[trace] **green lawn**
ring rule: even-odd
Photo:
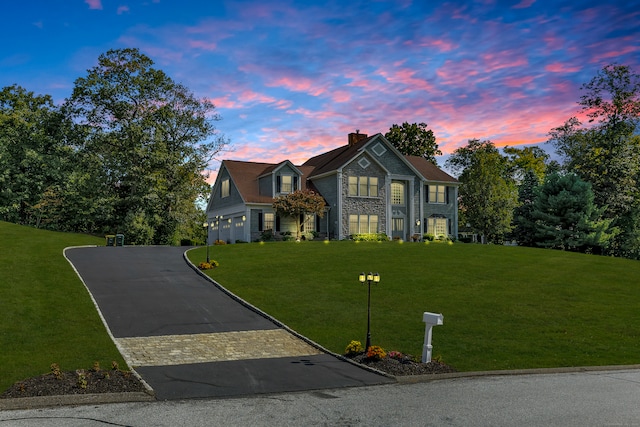
[[[424,335],[423,311],[444,313],[444,325],[433,327],[434,354],[461,371],[640,363],[640,263],[635,261],[539,249],[487,245],[422,243],[358,243],[344,242],[283,242],[260,244],[254,243],[210,247],[211,257],[220,262],[220,267],[208,273],[222,285],[296,330],[335,352],[342,353],[350,340],[365,341],[367,288],[357,281],[360,271],[380,272],[381,284],[372,287],[372,343],[420,357]],[[205,247],[188,252],[192,261],[199,262],[205,259]]]
[[[117,349],[109,337],[86,289],[63,255],[63,249],[68,246],[105,244],[103,239],[79,234],[56,233],[0,222],[0,393],[16,381],[48,372],[52,363],[58,363],[62,370],[89,369],[96,360],[104,367],[110,367],[113,360],[117,361],[122,368],[126,366]]]

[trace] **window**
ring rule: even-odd
[[[442,204],[446,203],[446,186],[442,185],[428,185],[429,190],[428,197],[429,203],[437,203]]]
[[[306,214],[302,223],[302,231],[310,232],[311,231],[316,231],[315,227],[316,225],[316,215],[314,214]]]
[[[400,182],[391,182],[391,200],[393,205],[405,205],[405,197],[404,184]]]
[[[448,224],[446,218],[432,218],[427,218],[427,233],[432,234],[436,237],[447,236],[448,234]]]
[[[224,198],[229,196],[230,194],[230,186],[229,179],[226,179],[222,181],[221,186],[221,198]]]
[[[354,176],[349,176],[349,182],[348,180],[349,190],[349,196],[374,197],[378,196],[378,177]]]
[[[263,213],[263,221],[262,226],[260,231],[269,230],[274,230],[275,214],[273,213]]]
[[[278,191],[278,192],[283,193],[289,193],[293,192],[293,176],[289,175],[282,175],[278,178],[280,178],[280,187]]]
[[[356,214],[350,214],[349,217],[349,234],[359,234],[378,233],[378,215],[368,215],[364,214],[360,215]]]

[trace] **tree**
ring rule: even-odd
[[[574,173],[592,185],[596,206],[607,206],[606,214],[608,218],[614,219],[621,231],[613,245],[615,255],[640,258],[640,226],[635,219],[640,215],[640,138],[637,133],[640,116],[640,76],[632,72],[629,67],[620,65],[607,65],[589,82],[581,87],[585,93],[580,97],[581,112],[589,118],[589,122],[586,126],[575,117],[570,118],[562,126],[552,129],[550,133],[550,141],[564,160],[564,169]]]
[[[45,95],[36,95],[17,85],[2,88],[0,92],[0,218],[6,221],[39,226],[41,216],[36,207],[47,190],[64,182],[67,174],[73,163],[71,150],[64,146],[60,132],[63,126],[63,120],[58,108],[54,106],[51,96]]]
[[[536,192],[540,182],[538,176],[534,170],[528,170],[525,174],[523,179],[518,188],[518,204],[514,211],[513,222],[513,236],[520,246],[535,246],[535,242],[534,235],[536,230],[536,226],[532,214],[534,205],[536,198]]]
[[[196,215],[196,199],[208,193],[209,188],[203,173],[213,155],[223,149],[227,142],[217,131],[213,123],[221,118],[214,112],[215,106],[209,101],[197,98],[184,86],[176,83],[163,72],[154,68],[152,60],[135,49],[109,50],[98,58],[98,65],[89,70],[87,76],[76,80],[72,96],[65,103],[64,110],[75,123],[73,145],[84,161],[92,166],[91,176],[96,182],[91,187],[104,192],[104,200],[111,200],[112,210],[108,218],[100,218],[98,226],[116,231],[126,231],[134,237],[133,243],[175,244],[178,240],[178,229],[186,229],[184,222],[192,220]],[[80,191],[80,197],[87,196]]]
[[[468,222],[474,230],[482,235],[485,240],[492,242],[499,242],[511,229],[511,223],[513,216],[513,211],[517,203],[517,193],[515,183],[510,176],[509,165],[506,158],[502,156],[491,141],[482,141],[475,139],[469,141],[467,146],[458,148],[447,161],[447,165],[456,172],[460,173],[459,178],[461,185],[459,195],[461,208],[465,213]]]
[[[325,202],[323,197],[311,190],[298,190],[288,194],[280,196],[274,199],[272,206],[279,215],[294,218],[296,225],[297,240],[301,239],[300,236],[302,221],[300,220],[307,214],[315,214],[322,218],[324,215]]]
[[[548,161],[550,156],[542,149],[536,146],[526,147],[521,148],[505,146],[503,150],[512,170],[513,177],[517,182],[521,182],[525,177],[529,171],[533,172],[537,178],[539,182],[543,182],[546,171]]]
[[[427,129],[427,123],[411,124],[404,122],[401,127],[394,123],[384,137],[399,151],[403,154],[407,155],[423,157],[432,163],[437,164],[435,156],[442,154],[436,143],[436,139],[432,130]]]
[[[545,181],[538,189],[531,213],[531,217],[535,224],[534,243],[539,246],[561,250],[604,253],[611,239],[615,234],[616,230],[611,228],[612,219],[606,220],[601,218],[605,208],[598,208],[594,203],[594,197],[590,184],[582,180],[576,174],[569,174],[563,175],[555,173],[548,176]]]

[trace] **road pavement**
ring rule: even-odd
[[[468,427],[479,426],[568,426],[640,426],[640,369],[631,370],[582,372],[504,376],[500,375],[454,378],[409,384],[398,383],[385,385],[273,394],[223,399],[196,399],[51,408],[35,410],[0,411],[0,427],[69,427],[130,426],[134,427],[187,425],[192,427],[209,426],[452,426]]]

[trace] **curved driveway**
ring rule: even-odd
[[[310,390],[389,383],[395,380],[358,367],[321,351],[286,331],[264,316],[238,302],[191,268],[182,256],[186,248],[174,247],[85,247],[66,249],[65,254],[83,280],[96,302],[108,328],[125,359],[153,389],[157,398],[162,400],[201,397],[237,396],[277,392]]]

